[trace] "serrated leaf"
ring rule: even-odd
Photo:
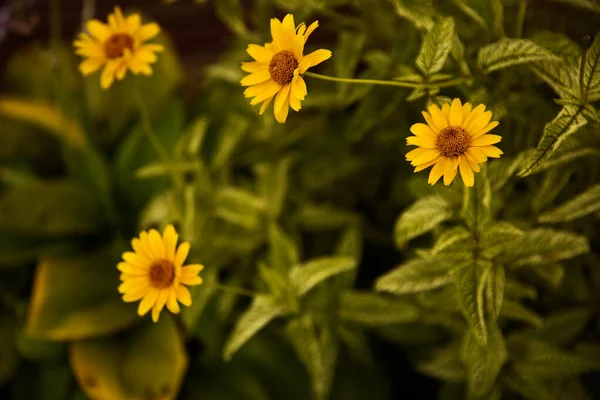
[[[502,333],[498,327],[494,324],[490,324],[488,328],[488,337],[487,346],[482,346],[472,332],[467,331],[464,336],[461,348],[461,359],[465,366],[468,384],[468,391],[473,397],[482,396],[489,392],[493,387],[500,372],[507,359],[507,350]]]
[[[284,306],[277,299],[266,296],[256,296],[253,300],[249,308],[239,317],[233,330],[224,346],[224,360],[230,360],[235,353],[250,339],[270,322],[277,317],[285,315],[287,311]]]
[[[544,322],[541,316],[524,306],[518,301],[510,300],[507,299],[504,303],[502,308],[500,311],[500,315],[509,319],[515,320],[523,322],[528,323],[537,328],[541,328]]]
[[[488,333],[485,320],[484,309],[484,290],[492,265],[488,262],[480,260],[474,262],[467,263],[458,270],[455,275],[459,296],[459,301],[461,309],[471,328],[473,334],[481,345],[487,345]]]
[[[314,287],[325,280],[342,273],[354,270],[357,266],[357,260],[351,257],[322,257],[308,262],[300,266],[293,267],[290,273],[290,281],[295,288],[298,296],[302,296]]]
[[[553,120],[545,125],[544,132],[542,137],[533,156],[519,172],[518,175],[522,177],[530,175],[539,167],[540,163],[552,155],[566,138],[570,136],[587,123],[587,121],[582,115],[583,107],[565,106]]]
[[[500,313],[504,299],[505,281],[505,268],[501,265],[494,265],[488,277],[488,281],[486,285],[486,304],[493,321],[495,321]]]
[[[427,360],[418,362],[416,366],[417,371],[444,381],[447,382],[463,382],[465,379],[465,371],[460,359],[459,347],[455,344],[452,344],[443,348],[435,350],[428,358]]]
[[[561,350],[541,340],[529,340],[525,347],[525,352],[521,360],[515,362],[514,369],[518,374],[536,379],[552,379],[563,378],[587,372],[596,371],[600,369],[600,365],[597,360],[592,360],[580,356],[573,353]]]
[[[524,232],[513,225],[505,221],[498,221],[482,231],[479,245],[484,251],[486,255],[494,257],[501,253],[506,245],[512,242],[522,236]]]
[[[589,245],[587,237],[568,232],[549,229],[537,229],[527,232],[523,236],[507,245],[502,258],[505,261],[510,263],[515,266],[534,265],[559,261],[565,259],[571,258],[589,251]]]
[[[588,97],[588,93],[600,90],[600,33],[597,33],[592,44],[587,51],[584,66],[582,83],[584,87],[580,88],[584,91],[583,96],[584,102]]]
[[[377,279],[375,285],[376,290],[382,292],[387,292],[395,294],[402,294],[420,292],[440,287],[451,283],[453,279],[450,273],[452,265],[436,259],[415,259],[401,265]]]
[[[333,380],[339,349],[337,341],[328,327],[320,327],[318,332],[312,317],[309,313],[299,318],[290,321],[286,327],[287,335],[302,362],[305,364],[311,379],[313,391],[316,400],[322,400],[326,399],[330,391]]]
[[[532,63],[530,68],[538,77],[544,81],[562,98],[577,98],[577,93],[574,89],[578,86],[578,71],[570,66],[560,62],[544,60]]]
[[[484,166],[476,180],[474,186],[471,188],[465,187],[464,190],[463,202],[461,215],[470,228],[478,230],[482,228],[491,218],[491,190],[485,167]]]
[[[539,222],[544,223],[549,223],[566,222],[574,220],[596,212],[600,209],[600,185],[594,185],[572,199],[561,205],[543,214],[539,218]]]
[[[452,46],[452,40],[454,33],[454,20],[450,17],[446,17],[438,20],[430,31],[426,35],[424,39],[419,53],[416,60],[416,65],[426,77],[440,71],[444,65]]]
[[[409,240],[431,230],[440,223],[452,217],[452,210],[451,206],[446,199],[438,195],[433,195],[418,200],[405,210],[400,216],[395,224],[394,235],[397,246],[401,247]]]
[[[392,298],[386,297],[373,293],[367,292],[347,291],[342,294],[340,302],[340,318],[346,321],[366,326],[382,326],[413,322],[419,317],[419,309],[410,303]]]
[[[591,310],[583,308],[574,308],[576,309],[563,310],[552,313],[545,318],[544,326],[535,333],[537,337],[547,342],[558,346],[571,344],[570,343],[583,333],[592,316]]]
[[[391,4],[392,4],[397,15],[411,22],[418,29],[430,30],[434,25],[434,21],[432,17],[433,13],[433,6],[431,0],[389,0]]]
[[[473,234],[463,227],[461,226],[457,226],[443,232],[437,239],[434,246],[431,250],[431,254],[434,255],[445,252],[464,251],[473,247]]]
[[[527,39],[518,39],[504,38],[496,42],[486,45],[479,50],[478,57],[478,65],[485,73],[489,73],[493,71],[515,65],[537,61],[546,60],[553,60],[560,63],[560,58],[556,56],[551,52],[543,47],[532,41]]]

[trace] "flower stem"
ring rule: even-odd
[[[239,287],[226,285],[215,282],[213,283],[208,283],[207,281],[206,285],[222,291],[232,293],[249,297],[254,297],[258,295],[258,293],[242,288]]]
[[[312,78],[330,81],[347,83],[381,85],[402,87],[409,88],[438,88],[454,86],[459,84],[467,80],[467,78],[456,78],[452,80],[439,82],[440,83],[418,83],[397,81],[365,79],[339,78],[310,72],[305,72],[304,75]]]

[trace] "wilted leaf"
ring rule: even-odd
[[[553,60],[560,63],[559,58],[543,47],[528,39],[518,39],[504,38],[496,42],[486,45],[479,50],[478,57],[478,65],[483,71],[487,73],[514,65],[544,60]]]
[[[174,399],[177,395],[188,363],[184,345],[173,320],[168,316],[163,316],[158,324],[147,324],[120,337],[109,337],[75,342],[70,345],[70,364],[82,388],[92,400],[135,400],[143,398],[154,399]]]
[[[568,222],[588,215],[600,210],[600,185],[594,185],[572,199],[552,210],[546,212],[539,217],[540,222],[545,223]]]
[[[341,318],[346,321],[365,326],[381,326],[412,322],[418,318],[419,314],[418,308],[407,302],[402,301],[367,292],[348,291],[342,294],[339,313]]]
[[[451,264],[442,262],[438,259],[415,259],[401,265],[377,279],[375,286],[376,291],[393,293],[397,295],[424,291],[440,287],[451,283],[453,279],[450,273],[452,266]]]
[[[225,360],[230,360],[237,351],[250,339],[263,328],[272,320],[287,313],[287,309],[274,298],[265,296],[256,296],[253,301],[250,307],[239,317],[233,330],[224,346],[224,356]]]
[[[449,203],[442,197],[437,195],[433,195],[418,200],[405,210],[398,219],[395,226],[394,235],[397,246],[401,247],[405,245],[407,241],[431,230],[442,222],[452,217],[453,212]]]
[[[443,67],[447,57],[451,49],[454,32],[454,21],[451,17],[443,18],[436,22],[432,29],[426,35],[424,39],[418,56],[416,62],[417,66],[424,75],[428,76],[440,71]]]

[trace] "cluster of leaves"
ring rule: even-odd
[[[383,399],[400,392],[372,346],[392,343],[411,360],[414,374],[428,375],[439,382],[439,399],[588,399],[600,364],[599,320],[600,259],[594,251],[600,207],[599,118],[594,106],[600,99],[600,36],[588,12],[600,12],[594,1],[564,1],[549,15],[589,29],[590,39],[582,45],[535,17],[547,4],[512,0],[373,0],[368,8],[358,0],[217,1],[196,2],[211,8],[234,35],[231,48],[224,51],[219,62],[206,67],[200,92],[183,95],[184,71],[166,36],[159,39],[167,47],[151,77],[127,79],[105,93],[98,86],[97,77],[80,78],[72,51],[57,44],[47,48],[33,47],[14,56],[5,71],[12,93],[0,96],[0,390],[18,398],[83,399],[195,398],[234,399]],[[240,61],[247,61],[246,44],[268,42],[269,19],[293,11],[297,22],[320,19],[320,27],[307,44],[332,49],[333,57],[318,71],[339,77],[394,80],[419,86],[415,89],[344,84],[307,80],[309,93],[300,112],[291,114],[286,125],[277,124],[269,113],[259,117],[242,96]],[[409,128],[427,105],[455,98],[488,105],[494,112],[505,155],[477,173],[474,188],[428,186],[425,173],[413,174],[403,157]],[[204,284],[192,290],[193,304],[176,317],[164,314],[157,325],[138,318],[134,305],[122,303],[117,291],[119,256],[139,230],[175,222],[181,237],[192,243],[191,260],[205,264]],[[134,94],[135,89],[152,113],[152,127],[169,153],[169,163],[160,161],[144,136]],[[254,290],[253,299],[215,290],[217,281]],[[415,388],[415,399],[432,388]]]

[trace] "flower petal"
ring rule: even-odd
[[[440,151],[437,149],[426,149],[426,152],[425,152],[417,157],[412,161],[412,165],[416,166],[417,165],[421,164],[426,163],[434,159],[440,155]]]
[[[148,292],[151,288],[150,286],[144,286],[146,287],[141,287],[134,290],[127,291],[127,292],[123,294],[122,300],[125,302],[134,302],[139,300],[143,298]]]
[[[159,290],[155,288],[151,288],[144,297],[140,303],[138,309],[138,314],[143,317],[155,304],[158,298]]]
[[[147,258],[132,252],[125,252],[122,256],[123,260],[124,260],[129,264],[136,268],[145,270],[149,268],[150,266],[150,262]]]
[[[176,247],[178,239],[178,234],[177,234],[173,225],[169,223],[166,227],[163,233],[163,240],[165,248],[166,256],[167,260],[175,260],[175,255]]]
[[[244,77],[240,82],[242,86],[249,86],[258,84],[266,81],[270,79],[271,79],[271,75],[269,71],[267,70],[262,70],[251,74]]]
[[[268,71],[269,63],[267,62],[259,62],[253,61],[255,62],[242,62],[241,69],[244,71],[251,73],[263,71]]]
[[[439,156],[427,163],[421,164],[416,166],[414,170],[415,174],[417,172],[419,172],[441,161],[444,157],[441,155]]]
[[[459,165],[461,175],[464,185],[471,188],[474,184],[474,174],[472,169],[466,156],[462,155],[464,156],[460,156]]]
[[[151,229],[148,236],[150,244],[157,258],[162,259],[166,258],[166,251],[163,239],[160,234],[156,229]]]
[[[152,319],[154,323],[158,322],[159,316],[166,303],[170,293],[169,289],[162,289],[159,293],[157,300],[152,309]]]
[[[158,24],[154,23],[147,23],[149,24],[145,24],[136,32],[136,36],[139,41],[139,42],[143,42],[153,38],[159,34],[160,32],[160,28]]]
[[[176,253],[174,262],[176,266],[177,266],[181,267],[185,261],[188,255],[191,246],[190,246],[189,242],[182,242],[179,246]]]
[[[289,103],[288,98],[291,88],[291,84],[287,84],[282,87],[282,88],[277,94],[276,98],[275,96],[274,111],[276,118],[278,113],[280,115],[283,107],[288,107]]]
[[[93,58],[89,58],[85,60],[84,60],[80,63],[79,68],[80,72],[85,76],[89,75],[95,72],[104,64],[104,60],[103,59]]]
[[[491,119],[492,115],[492,111],[486,111],[481,116],[472,119],[470,123],[465,127],[469,133],[473,135],[473,134],[477,133],[484,128],[488,124]]]
[[[259,111],[259,115],[262,115],[271,102],[273,100],[274,96],[271,96],[271,97],[264,101]]]
[[[478,132],[472,135],[471,134],[471,139],[474,139],[488,132],[500,124],[499,123],[498,121],[493,121],[489,123],[486,126]]]
[[[481,104],[474,109],[464,118],[463,122],[463,126],[468,130],[468,127],[471,122],[472,121],[480,116],[484,113],[485,109],[485,105]]]
[[[422,114],[427,123],[427,124],[436,135],[438,134],[440,130],[436,125],[433,120],[432,116],[428,113],[424,111],[422,111]]]
[[[415,145],[420,147],[434,149],[432,148],[436,148],[436,144],[435,140],[434,140],[429,137],[424,137],[411,136],[407,137],[407,144],[411,145]]]
[[[429,111],[432,117],[434,124],[438,131],[442,130],[448,126],[448,122],[445,118],[438,106],[434,104],[432,104],[429,109]]]
[[[315,66],[328,59],[332,56],[332,51],[324,49],[320,49],[313,52],[303,57],[302,60],[298,66],[299,73],[302,74],[309,68]]]
[[[444,158],[434,165],[430,172],[428,180],[428,184],[433,185],[438,181],[443,174],[444,172],[444,164],[445,158]]]
[[[258,85],[252,86],[246,89],[244,93],[248,98],[247,92],[251,89],[258,88],[256,87],[260,86],[258,93],[252,100],[250,103],[251,105],[255,105],[260,103],[264,101],[278,93],[282,86],[271,80],[269,80]]]
[[[482,147],[470,147],[466,150],[466,154],[470,155],[475,162],[478,163],[482,163],[486,161],[487,161],[487,157],[482,149]]]
[[[480,136],[471,141],[471,146],[485,146],[494,144],[500,142],[502,139],[502,137],[498,135],[489,134],[485,134],[485,135]]]
[[[413,124],[410,128],[411,133],[412,133],[416,136],[421,137],[428,138],[435,141],[437,137],[437,134],[432,130],[430,126],[422,123],[415,123],[417,124]]]
[[[476,147],[484,152],[487,157],[495,158],[499,158],[503,153],[500,149],[494,146],[484,146],[480,147]]]
[[[254,44],[249,44],[247,50],[248,54],[252,57],[259,62],[264,62],[269,63],[274,54],[273,52],[265,48],[265,47]]]
[[[460,99],[456,98],[455,98],[452,103],[450,111],[449,120],[451,126],[458,126],[462,124],[463,118],[463,108]]]
[[[143,276],[147,275],[148,268],[142,268],[136,267],[126,262],[121,262],[117,264],[117,269],[122,272],[131,275],[139,276]]]
[[[318,27],[318,21],[314,21],[305,31],[303,34],[305,42],[313,31]]]
[[[472,156],[468,153],[468,152],[462,155],[468,160],[469,164],[473,170],[473,171],[478,172],[480,172],[480,168],[478,164]]]
[[[102,72],[101,77],[101,87],[104,89],[108,89],[112,84],[114,80],[115,75],[115,71],[118,65],[117,61],[112,60],[107,62]]]
[[[102,22],[95,19],[93,19],[86,22],[86,28],[90,35],[94,37],[99,41],[103,42],[110,37],[113,33],[109,26]]]
[[[184,305],[189,307],[192,303],[191,295],[188,289],[183,285],[179,285],[176,293],[178,301]]]
[[[292,95],[298,99],[300,100],[304,100],[304,99],[307,94],[307,89],[305,81],[304,81],[302,76],[298,75],[297,75],[292,82]]]
[[[172,313],[177,314],[180,312],[180,308],[177,299],[176,289],[174,287],[170,287],[169,289],[169,293],[166,304],[167,307]]]
[[[446,158],[443,162],[446,164],[443,166],[444,170],[444,185],[450,185],[457,173],[457,169],[459,161],[459,157],[452,158]]]

